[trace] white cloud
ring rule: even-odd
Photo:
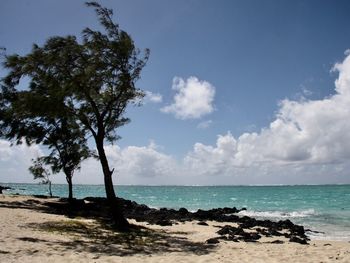
[[[20,145],[15,145],[11,147],[11,145],[8,141],[0,140],[0,182],[33,182],[33,176],[28,173],[28,168],[31,164],[31,160],[36,158],[42,155],[42,151],[38,145],[28,146],[24,143]]]
[[[152,140],[148,146],[130,146],[123,148],[116,146],[105,146],[106,152],[109,159],[111,168],[116,167],[114,182],[122,184],[261,184],[282,183],[286,184],[305,183],[327,183],[350,182],[349,172],[350,168],[350,53],[343,62],[335,65],[334,70],[339,71],[339,76],[335,82],[335,91],[334,95],[318,100],[285,100],[281,101],[274,120],[266,127],[257,132],[248,132],[235,137],[229,132],[223,135],[219,135],[215,145],[207,145],[197,142],[191,151],[181,160],[176,161],[173,157],[163,152]],[[0,181],[31,181],[31,177],[28,173],[27,168],[31,159],[41,154],[38,146],[29,147],[22,145],[11,148],[8,142],[0,140]],[[100,164],[95,160],[90,160],[83,163],[82,171],[74,177],[74,183],[104,183]],[[56,176],[52,179],[64,182],[64,176]],[[188,86],[188,80],[180,85],[182,87]]]
[[[151,142],[149,146],[145,147],[129,146],[123,149],[122,149],[117,146],[105,146],[106,153],[110,161],[112,166],[116,167],[118,173],[125,176],[148,177],[154,177],[173,174],[174,170],[175,160],[171,157],[158,151],[157,152],[157,147],[154,142]]]
[[[176,91],[174,98],[174,102],[170,105],[161,108],[161,111],[165,113],[170,113],[174,114],[176,118],[185,120],[186,119],[196,119],[200,118],[205,115],[212,113],[214,109],[213,104],[215,93],[215,87],[207,81],[202,81],[195,77],[191,77],[186,80],[178,77],[174,77],[173,82],[172,89]]]
[[[162,101],[162,95],[158,93],[154,93],[150,91],[145,91],[145,97],[144,99],[146,103],[148,102],[157,103],[161,103]]]
[[[110,169],[115,168],[114,175],[114,182],[120,184],[148,184],[167,183],[167,178],[171,177],[176,178],[177,170],[179,166],[174,158],[159,151],[160,147],[151,139],[149,146],[130,146],[123,148],[116,145],[111,145],[105,146],[106,155],[109,161]],[[95,183],[103,183],[103,177],[101,167],[97,160],[91,159],[82,164],[82,168],[77,177],[78,183],[83,177],[87,177]]]
[[[206,121],[200,122],[197,126],[197,128],[201,129],[205,129],[209,128],[212,123],[212,120],[208,120]]]
[[[204,173],[219,176],[225,174],[237,175],[253,167],[259,174],[274,174],[277,169],[284,175],[283,168],[288,167],[288,172],[299,171],[301,176],[312,168],[315,174],[322,173],[320,167],[325,167],[324,171],[339,172],[339,166],[349,166],[350,154],[350,54],[343,62],[335,65],[334,70],[339,71],[339,76],[335,83],[335,94],[321,100],[309,100],[303,99],[299,101],[285,100],[281,101],[275,120],[270,123],[269,127],[263,129],[258,133],[244,133],[236,139],[229,133],[219,136],[215,147],[197,143],[185,159],[187,166],[196,170],[200,170]]]
[[[200,143],[196,143],[193,148],[193,151],[186,156],[184,160],[184,165],[190,170],[198,175],[222,175],[230,171],[233,166],[236,152],[237,152],[237,142],[231,134],[227,133],[225,136],[219,135],[215,147],[207,145]]]

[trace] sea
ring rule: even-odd
[[[315,232],[308,232],[309,237],[314,240],[343,240],[350,241],[350,185],[292,185],[270,186],[130,186],[121,185],[115,187],[117,196],[156,208],[164,207],[177,209],[184,207],[191,211],[224,207],[246,208],[246,211],[241,211],[239,215],[251,216],[259,219],[282,220],[289,219],[294,223],[303,225],[306,229],[310,229]],[[8,194],[39,195],[48,195],[47,185],[35,184],[4,184],[0,184],[13,188],[5,192]],[[90,196],[99,197],[105,197],[104,185],[74,185],[73,189],[75,198],[82,198]],[[68,193],[67,185],[56,184],[52,186],[53,195],[61,197],[67,197]]]

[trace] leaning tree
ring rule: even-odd
[[[141,71],[149,57],[149,52],[147,48],[142,56],[140,50],[136,48],[132,39],[129,34],[119,28],[119,25],[112,20],[113,10],[104,8],[95,2],[89,2],[85,4],[94,9],[103,28],[103,32],[87,28],[82,31],[82,37],[80,41],[74,36],[56,37],[49,38],[42,47],[34,45],[32,52],[26,56],[15,55],[7,58],[5,65],[10,72],[7,77],[6,84],[6,89],[12,89],[18,84],[21,77],[26,76],[30,77],[29,90],[40,87],[47,100],[53,101],[52,107],[57,107],[57,111],[66,113],[78,124],[85,138],[92,137],[95,143],[99,160],[103,171],[106,195],[112,210],[114,219],[119,227],[127,226],[127,222],[123,216],[118,205],[113,185],[112,175],[114,170],[110,168],[104,148],[104,142],[114,143],[118,138],[117,129],[130,121],[125,116],[125,112],[128,105],[133,103],[137,104],[144,95],[142,91],[135,87],[135,82],[139,79]],[[27,63],[28,60],[36,63]],[[35,82],[44,83],[39,85]]]

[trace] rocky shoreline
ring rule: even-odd
[[[262,220],[251,217],[238,215],[240,211],[246,210],[246,208],[237,209],[236,207],[217,208],[208,210],[199,210],[195,212],[190,212],[185,208],[181,208],[177,210],[165,208],[155,209],[143,204],[139,204],[134,201],[128,200],[121,198],[117,198],[117,205],[121,206],[125,217],[140,222],[146,222],[152,225],[169,226],[189,221],[198,221],[198,224],[204,226],[208,225],[205,221],[211,221],[233,223],[237,224],[237,227],[228,225],[224,226],[218,226],[219,230],[216,232],[219,236],[207,240],[207,243],[218,243],[222,240],[237,242],[241,241],[250,242],[256,242],[263,237],[281,237],[285,238],[291,242],[295,242],[301,244],[308,244],[309,239],[305,233],[312,230],[305,230],[303,226],[295,224],[289,220],[281,220],[276,222],[269,220]],[[43,204],[53,213],[66,215],[72,217],[77,216],[81,216],[89,218],[99,218],[103,220],[108,220],[109,216],[108,211],[108,206],[106,198],[100,197],[87,197],[83,199],[74,199],[70,202],[65,198],[60,198],[58,202],[53,202],[46,196],[34,196],[48,200]],[[5,190],[12,188],[0,186],[0,193]],[[276,244],[286,242],[281,240],[275,240]]]
[[[199,210],[195,212],[191,212],[184,208],[180,208],[179,210],[164,208],[159,209],[151,208],[143,204],[139,204],[133,201],[118,198],[117,202],[123,209],[124,214],[127,218],[136,220],[138,222],[146,222],[152,225],[169,226],[188,221],[198,221],[198,225],[207,226],[206,221],[211,221],[233,223],[237,224],[237,227],[228,225],[224,226],[218,226],[219,230],[216,232],[219,236],[207,240],[207,243],[218,243],[222,240],[237,242],[241,241],[250,242],[256,242],[263,237],[281,237],[286,238],[291,242],[295,242],[301,244],[308,244],[309,239],[303,226],[292,223],[289,219],[275,222],[270,220],[261,220],[246,216],[239,216],[239,212],[247,209],[227,208],[229,207],[206,210]],[[89,197],[82,199],[76,199],[69,203],[67,199],[61,198],[59,202],[51,202],[49,201],[45,204],[56,211],[56,212],[70,216],[76,216],[108,218],[108,207],[106,198],[96,197]],[[284,243],[285,241],[275,239],[274,243]]]
[[[194,263],[203,262],[233,262],[237,263],[262,262],[282,262],[286,263],[303,262],[335,262],[346,263],[350,262],[350,251],[348,241],[317,240],[305,240],[311,245],[302,245],[298,243],[296,238],[303,240],[306,230],[286,220],[274,222],[241,216],[241,209],[229,208],[214,209],[206,211],[191,212],[184,209],[154,209],[131,201],[119,199],[119,205],[123,206],[130,225],[129,231],[121,232],[114,227],[105,198],[88,198],[71,202],[64,199],[41,196],[10,195],[6,193],[0,197],[0,239],[2,243],[0,250],[0,262],[45,262],[49,258],[51,262],[119,262],[123,263],[184,262]]]

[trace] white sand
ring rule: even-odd
[[[164,227],[137,223],[136,224],[145,226],[150,230],[144,230],[141,235],[134,237],[130,234],[121,235],[102,228],[96,220],[79,218],[71,219],[64,216],[45,213],[32,208],[39,208],[42,200],[31,197],[15,196],[0,196],[0,262],[143,262],[177,262],[286,262],[350,262],[350,242],[320,241],[313,241],[308,245],[302,245],[294,243],[274,244],[267,243],[277,238],[265,238],[256,243],[222,241],[218,244],[210,246],[205,244],[206,239],[216,236],[215,232],[219,229],[214,226],[225,224],[214,222],[208,222],[210,226],[201,226],[194,222],[189,222],[168,227]],[[28,206],[28,200],[34,200],[30,208],[15,208],[25,202],[24,206]]]

